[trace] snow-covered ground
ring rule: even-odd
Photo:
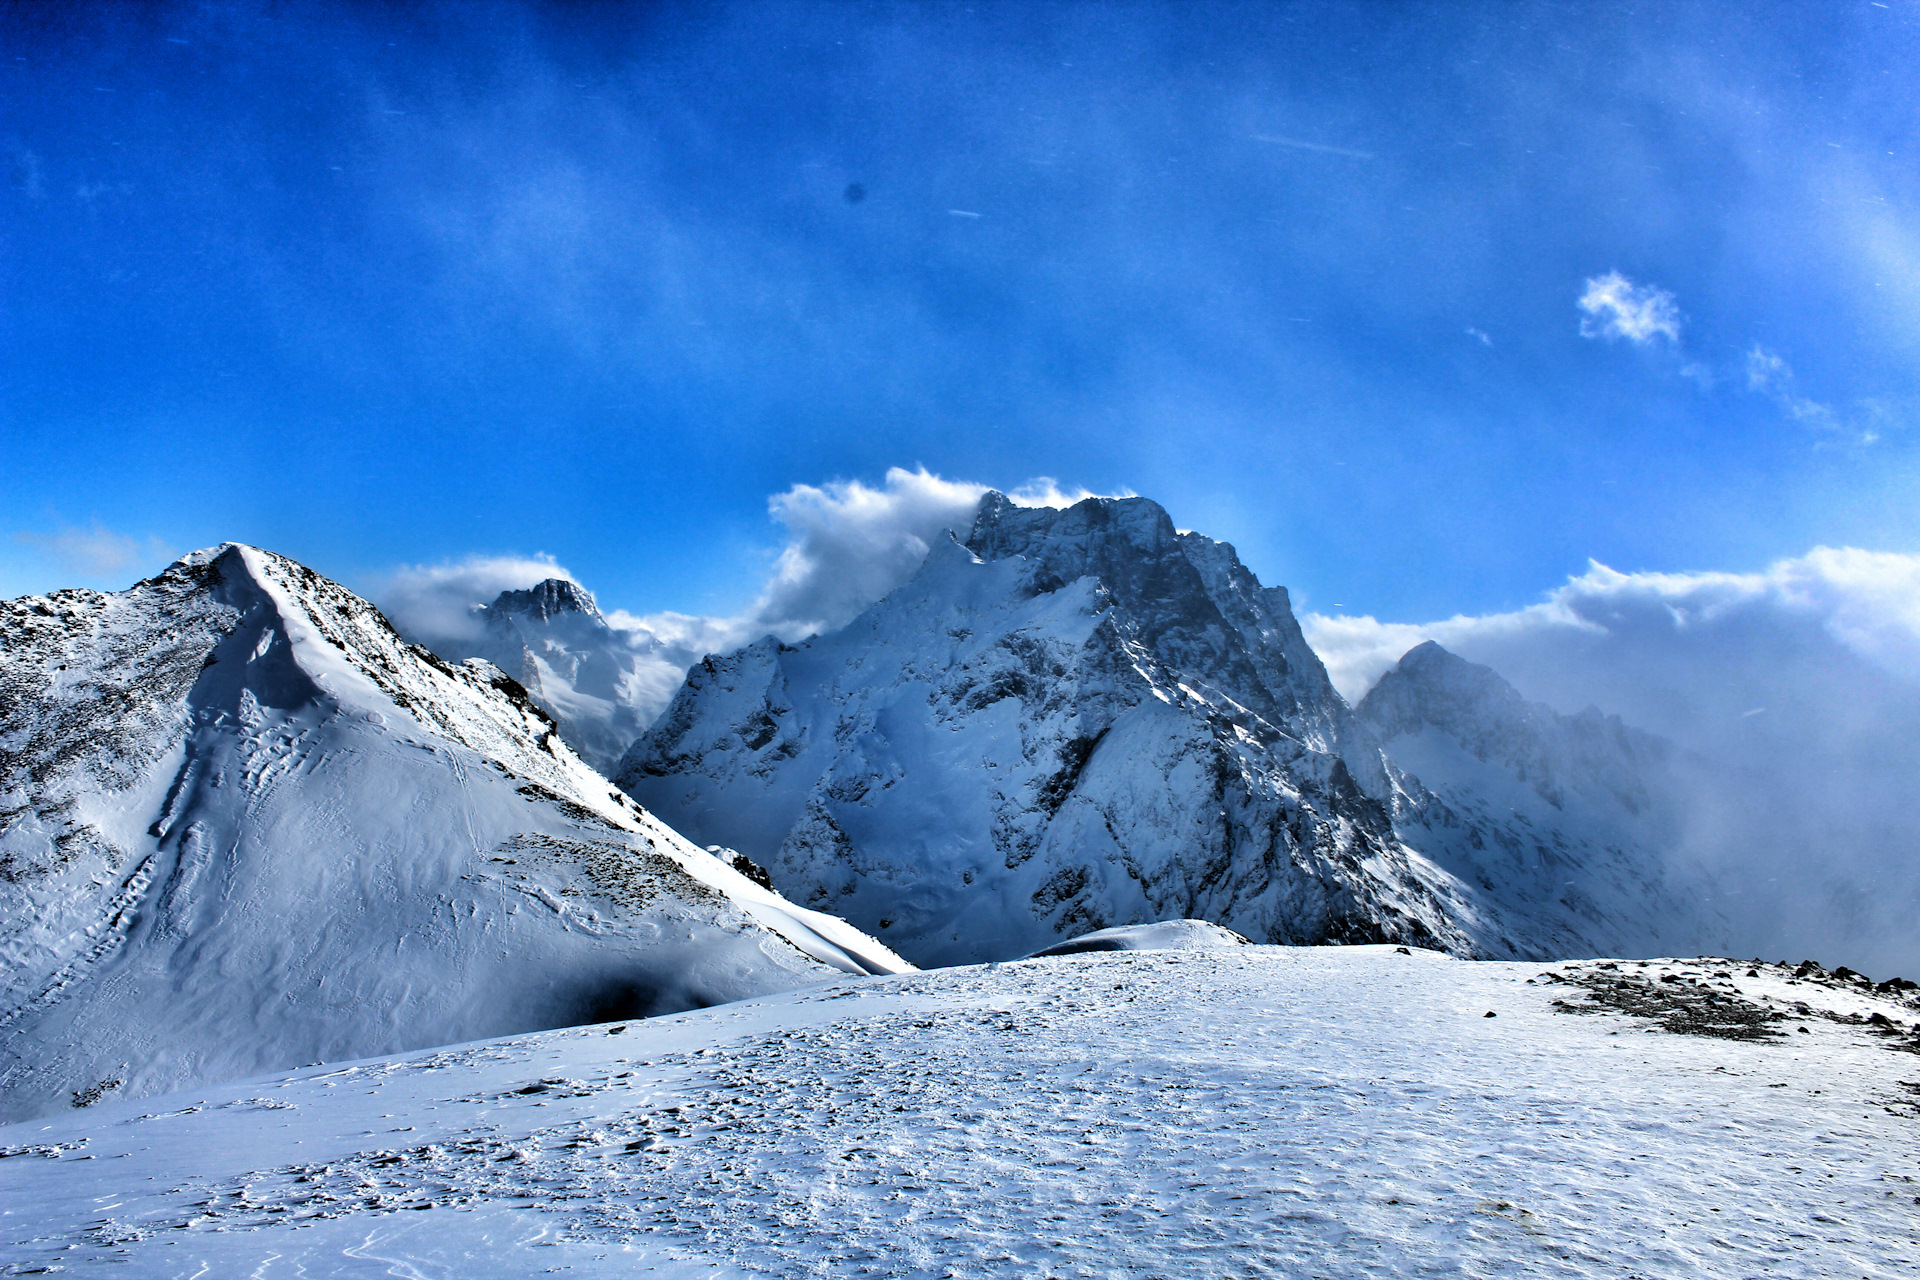
[[[906,1276],[1913,1276],[1920,1265],[1920,1074],[1910,994],[1721,961],[1540,965],[1466,962],[1419,950],[1232,946],[1172,951],[1114,951],[840,982],[645,1022],[578,1028],[295,1073],[0,1128],[0,1254],[13,1274],[45,1269],[147,1276],[901,1275]]]

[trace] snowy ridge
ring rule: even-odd
[[[1592,709],[1571,717],[1526,700],[1498,674],[1427,641],[1407,653],[1359,703],[1357,714],[1374,730],[1395,762],[1418,778],[1427,794],[1401,809],[1398,825],[1403,837],[1465,881],[1501,896],[1506,905],[1502,925],[1556,955],[1649,955],[1725,947],[1726,925],[1712,906],[1713,885],[1675,854],[1682,844],[1681,813],[1669,771],[1671,745]],[[1524,949],[1509,936],[1507,950]]]
[[[917,575],[840,631],[791,647],[770,639],[697,665],[667,711],[621,762],[619,785],[682,831],[746,852],[792,897],[846,916],[924,964],[1015,957],[1088,930],[1181,917],[1215,921],[1260,941],[1401,941],[1475,954],[1487,904],[1395,836],[1393,813],[1412,799],[1305,644],[1282,590],[1263,588],[1224,543],[1174,531],[1163,509],[1144,499],[1091,499],[1068,509],[1022,508],[987,494],[967,540],[936,544]]]
[[[649,816],[580,760],[517,683],[483,660],[454,666],[402,640],[371,605],[292,560],[231,544],[191,556],[125,593],[69,591],[0,604],[0,1117],[297,1064],[703,1004],[810,982],[831,971],[898,971],[901,960],[841,922],[794,906]]]

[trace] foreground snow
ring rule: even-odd
[[[0,1255],[17,1273],[48,1267],[144,1276],[414,1276],[849,1274],[933,1276],[1413,1275],[1908,1276],[1920,1265],[1920,1085],[1920,1057],[1902,1050],[1915,1009],[1888,995],[1718,962],[1540,966],[1465,962],[1387,947],[1110,952],[857,980],[642,1023],[574,1029],[293,1074],[0,1129]],[[1716,1023],[1749,1042],[1667,1032]],[[1899,1030],[1853,1021],[1879,1013]]]

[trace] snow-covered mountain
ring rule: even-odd
[[[1284,588],[1262,586],[1227,544],[1176,529],[1148,499],[1090,499],[1068,509],[1024,508],[987,494],[967,535],[936,546],[919,573],[841,631],[791,647],[770,639],[696,666],[667,710],[620,764],[618,784],[681,830],[746,851],[794,899],[843,914],[925,964],[1022,955],[1084,930],[1184,916],[1218,922],[1261,942],[1404,941],[1482,955],[1646,954],[1660,940],[1701,935],[1699,901],[1666,888],[1653,811],[1626,838],[1585,798],[1589,775],[1560,769],[1582,803],[1540,799],[1562,824],[1513,805],[1496,778],[1445,772],[1446,796],[1431,793],[1334,690],[1296,623]],[[1390,716],[1391,685],[1374,705],[1382,732],[1407,738]],[[1552,742],[1579,740],[1556,720]]]
[[[1394,940],[1474,951],[1478,917],[1473,895],[1394,836],[1391,809],[1402,801],[1389,767],[1304,642],[1282,589],[1264,589],[1224,543],[1175,531],[1162,508],[1144,499],[1090,499],[1068,509],[1024,508],[987,494],[966,540],[936,545],[917,575],[840,631],[791,647],[770,639],[696,666],[666,712],[622,762],[619,785],[681,830],[748,852],[790,897],[860,922],[921,963],[1016,957],[1091,929],[1184,916],[1218,922],[1260,941]]]
[[[1431,641],[1411,649],[1364,697],[1355,710],[1396,764],[1418,778],[1430,795],[1399,813],[1400,834],[1458,876],[1503,899],[1505,922],[1551,954],[1647,955],[1723,949],[1726,940],[1711,881],[1679,856],[1685,833],[1672,745],[1591,708],[1570,717],[1528,700],[1490,668],[1465,661]]]
[[[434,647],[444,656],[457,660],[475,657],[487,659],[523,685],[533,702],[554,717],[564,741],[598,771],[609,774],[673,689],[666,674],[679,672],[659,652],[660,644],[652,635],[610,627],[590,593],[569,579],[549,578],[528,589],[504,591],[492,602],[475,610],[482,628],[476,637],[437,639]]]
[[[296,563],[250,547],[231,545],[191,556],[122,594],[72,590],[0,603],[0,1118],[333,1059],[694,1006],[794,987],[830,973],[900,969],[898,957],[840,921],[795,907],[643,812],[572,753],[516,681],[481,660],[455,666],[403,641],[369,603]]]

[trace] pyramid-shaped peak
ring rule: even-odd
[[[530,588],[502,591],[487,609],[490,615],[517,615],[545,621],[557,616],[573,613],[583,614],[596,620],[601,617],[593,595],[583,587],[568,579],[548,578]]]

